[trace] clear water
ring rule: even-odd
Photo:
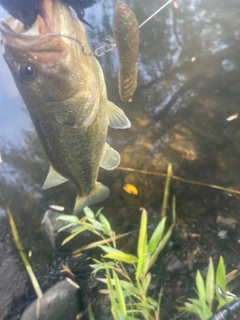
[[[188,0],[179,0],[177,9],[171,4],[140,29],[141,39],[138,59],[139,65],[138,86],[132,103],[122,103],[119,98],[117,84],[117,58],[115,50],[99,58],[105,75],[109,99],[123,109],[133,125],[127,130],[109,130],[108,142],[121,153],[121,166],[165,174],[169,161],[173,166],[174,175],[191,180],[220,185],[231,189],[240,190],[240,135],[239,116],[231,121],[226,120],[231,116],[240,113],[240,8],[237,0],[222,1]],[[42,152],[29,117],[1,54],[0,57],[0,150],[3,162],[0,166],[0,212],[4,216],[6,204],[10,203],[24,244],[34,252],[32,260],[33,265],[44,270],[44,266],[51,258],[52,250],[40,226],[40,222],[49,204],[54,203],[65,206],[70,213],[74,203],[75,190],[71,183],[43,192],[41,186],[45,179],[48,169],[47,162]],[[226,258],[229,271],[238,266],[239,245],[237,241],[239,236],[239,195],[172,180],[171,195],[176,194],[177,202],[178,226],[188,235],[187,239],[174,242],[181,248],[173,253],[185,262],[192,258],[191,269],[186,262],[188,272],[207,264],[208,256],[212,255],[216,262],[220,254]],[[165,179],[159,176],[116,170],[108,172],[101,170],[98,180],[111,188],[111,196],[99,205],[93,206],[94,209],[103,206],[115,229],[119,232],[138,229],[140,216],[139,208],[143,206],[148,210],[151,223],[156,224],[159,218]],[[113,8],[116,1],[105,0],[86,10],[86,20],[96,27],[93,31],[87,27],[88,40],[93,50],[101,45],[107,36],[112,34],[112,22]],[[165,3],[153,0],[128,0],[140,23]],[[236,229],[231,228],[226,241],[218,239],[218,232],[225,227],[216,224],[217,215],[236,219]],[[139,190],[139,196],[129,195],[122,190],[125,183],[133,183]],[[176,298],[172,293],[165,296],[163,303],[172,303]],[[186,289],[186,278],[181,278],[182,288]],[[199,251],[194,257],[190,255],[197,247]],[[176,292],[181,289],[175,282],[174,287]],[[191,234],[200,234],[196,240]],[[0,11],[1,16],[5,16],[5,11]],[[135,246],[134,240],[129,246]]]

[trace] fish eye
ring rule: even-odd
[[[35,79],[36,75],[36,69],[32,64],[28,63],[24,63],[19,65],[19,71],[20,75],[23,79],[27,81],[31,81]]]

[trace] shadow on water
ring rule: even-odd
[[[121,153],[121,166],[150,171],[165,173],[169,162],[173,165],[174,175],[189,179],[240,190],[240,173],[239,169],[240,149],[240,117],[228,122],[227,117],[239,113],[240,97],[240,25],[238,0],[220,1],[178,1],[178,9],[170,5],[141,28],[141,39],[139,53],[139,75],[138,86],[132,103],[121,103],[117,90],[117,66],[116,53],[113,51],[99,58],[105,75],[109,99],[123,109],[133,125],[129,130],[109,130],[108,143]],[[240,266],[238,259],[239,253],[239,196],[205,187],[187,184],[172,180],[171,193],[177,195],[177,222],[178,228],[173,238],[172,246],[153,270],[153,276],[157,284],[153,290],[153,298],[157,293],[161,285],[164,289],[162,304],[162,319],[173,319],[178,315],[177,308],[183,304],[185,297],[191,295],[196,269],[205,269],[210,255],[216,263],[221,255],[225,258],[228,272]],[[10,203],[24,248],[33,252],[31,263],[39,275],[46,274],[46,265],[57,259],[40,224],[44,213],[50,204],[56,203],[65,207],[71,213],[75,197],[75,189],[70,183],[42,192],[41,187],[48,170],[47,163],[33,130],[30,128],[23,133],[20,145],[15,142],[16,137],[5,136],[2,140],[1,151],[3,162],[0,166],[0,199],[1,211],[4,215],[6,205]],[[100,170],[99,181],[111,188],[111,196],[101,204],[92,206],[94,210],[104,205],[104,212],[111,221],[113,228],[118,233],[138,229],[140,217],[139,208],[144,206],[149,214],[149,220],[154,226],[158,221],[160,212],[165,179],[157,176],[117,170],[108,172]],[[86,18],[90,23],[95,22],[96,26],[94,30],[88,29],[88,39],[93,49],[99,47],[107,36],[111,34],[112,14],[115,1],[106,0],[87,10]],[[147,7],[145,0],[128,2],[141,23],[160,6],[153,0],[151,6]],[[122,190],[125,183],[131,183],[139,189],[139,196],[129,195]],[[216,224],[217,217],[231,218],[235,220],[233,226]],[[136,236],[121,244],[125,247],[135,248]],[[227,239],[220,239],[218,235],[221,229],[228,230]],[[240,292],[239,279],[233,284],[233,291]],[[179,261],[180,268],[173,269],[173,261]],[[6,84],[1,78],[1,96]],[[13,127],[14,123],[9,116],[9,126]],[[181,319],[192,319],[187,315],[183,315]],[[5,217],[1,220],[7,225]],[[16,96],[15,103],[20,104]]]

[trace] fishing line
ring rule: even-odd
[[[139,29],[152,18],[163,9],[170,3],[174,0],[170,0],[161,7],[154,13],[142,23],[139,25]]]
[[[102,46],[94,50],[94,52],[85,52],[83,43],[81,43],[78,39],[74,38],[73,37],[55,33],[49,33],[44,36],[56,36],[66,38],[70,40],[72,40],[78,43],[82,48],[82,53],[87,56],[94,56],[99,57],[112,50],[116,47],[116,43],[114,39],[112,37],[108,36]],[[170,3],[174,0],[170,0],[166,3],[155,12],[143,22],[139,25],[139,29],[144,25],[157,14],[162,10]]]
[[[98,57],[101,56],[106,53],[110,51],[116,47],[116,43],[114,39],[109,36],[106,40],[109,40],[109,37],[112,41],[111,45],[112,45],[111,49],[104,50],[106,49],[106,43],[103,43],[103,46],[100,47],[96,49],[95,48],[94,55]],[[162,10],[170,3],[174,0],[170,0],[166,3],[155,12],[149,17],[139,25],[139,29],[144,25],[157,14]],[[98,51],[99,49],[104,51],[100,54],[101,55],[98,55]]]

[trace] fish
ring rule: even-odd
[[[137,85],[137,80],[138,66],[137,57],[139,46],[139,27],[137,19],[133,12],[126,3],[120,2],[115,5],[114,9],[113,24],[113,32],[117,50],[118,56],[119,67],[118,76],[118,83],[119,93],[120,97],[123,102],[131,102]]]
[[[96,181],[100,167],[111,170],[118,166],[120,159],[119,153],[108,145],[106,141],[108,126],[118,129],[130,128],[130,122],[122,110],[108,100],[103,72],[99,63],[95,57],[85,55],[83,49],[90,51],[83,24],[77,20],[68,6],[61,0],[44,0],[41,4],[40,13],[31,28],[26,30],[21,22],[11,17],[0,21],[0,30],[2,34],[2,43],[3,55],[15,81],[17,87],[25,103],[33,123],[41,144],[50,164],[50,168],[42,189],[44,190],[61,184],[69,180],[73,182],[77,190],[77,195],[73,213],[78,214],[84,207],[104,200],[110,193],[109,188]]]

